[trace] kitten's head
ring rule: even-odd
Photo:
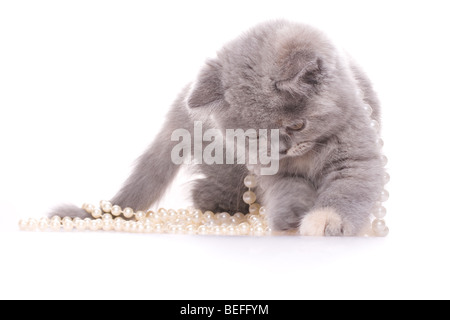
[[[216,59],[208,61],[191,89],[186,101],[189,108],[203,111],[212,116],[216,126],[221,129],[280,129],[280,156],[298,156],[306,153],[322,138],[331,134],[341,126],[345,118],[345,104],[337,103],[342,95],[337,88],[345,88],[345,78],[340,73],[337,51],[321,32],[308,26],[290,23],[285,21],[277,21],[259,25],[223,48]]]

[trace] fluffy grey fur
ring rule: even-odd
[[[346,55],[340,52],[323,33],[309,26],[282,21],[274,21],[259,25],[223,47],[218,53],[217,58],[207,61],[194,83],[184,89],[169,111],[165,125],[150,147],[140,158],[134,171],[117,194],[111,199],[112,203],[138,210],[145,210],[159,200],[178,172],[179,166],[172,163],[170,156],[174,143],[170,138],[174,129],[184,128],[192,132],[194,120],[204,120],[204,129],[212,127],[221,129],[248,128],[280,129],[280,172],[271,176],[261,176],[257,195],[268,209],[271,226],[276,230],[298,228],[307,213],[319,208],[333,208],[343,220],[339,228],[326,228],[326,235],[356,235],[368,220],[371,208],[381,192],[383,171],[375,132],[369,126],[370,119],[363,110],[363,103],[369,103],[374,110],[373,117],[378,121],[380,116],[379,103],[370,83],[361,69]],[[243,178],[248,172],[244,165],[197,165],[204,178],[195,181],[192,193],[194,205],[203,210],[245,212],[248,207],[242,202]],[[84,211],[76,207],[64,206],[54,212],[75,216],[85,216]],[[297,123],[304,123],[304,128],[297,130],[292,129]]]

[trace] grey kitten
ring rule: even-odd
[[[267,208],[270,225],[275,230],[299,229],[301,235],[358,235],[369,220],[370,212],[383,187],[383,170],[375,131],[370,128],[370,119],[362,107],[368,103],[373,109],[373,118],[379,121],[380,113],[378,100],[367,77],[349,57],[339,51],[324,34],[310,26],[279,20],[258,25],[221,49],[215,59],[207,61],[194,83],[184,89],[169,111],[165,125],[150,147],[140,158],[136,167],[119,192],[111,199],[111,203],[143,211],[159,200],[181,167],[171,162],[171,150],[179,142],[170,140],[174,129],[184,128],[192,132],[194,120],[203,120],[204,128],[234,129],[241,128],[245,130],[251,128],[280,129],[279,172],[274,175],[260,176],[257,196]],[[245,212],[248,208],[241,197],[245,190],[243,179],[248,173],[247,166],[238,164],[210,165],[203,164],[195,166],[205,177],[194,182],[192,196],[195,207],[211,211]],[[83,210],[73,206],[64,206],[54,210],[56,214],[82,217],[87,215]]]

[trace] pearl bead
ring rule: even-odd
[[[263,227],[261,226],[256,226],[253,231],[253,235],[257,236],[261,236],[265,234],[265,231]]]
[[[192,206],[189,206],[185,209],[188,211],[192,213],[193,211],[198,210],[196,208]],[[182,210],[184,209],[179,209]]]
[[[261,206],[259,210],[259,214],[263,216],[267,214],[267,210],[266,207],[262,206]]]
[[[115,218],[113,224],[114,230],[119,232],[123,230],[124,220],[120,218]]]
[[[250,226],[249,223],[245,222],[241,223],[240,223],[237,228],[238,228],[240,234],[245,235],[249,234],[250,230]]]
[[[130,232],[134,233],[138,231],[138,226],[136,222],[134,221],[130,221],[130,226],[129,228]]]
[[[203,215],[203,212],[202,211],[198,209],[193,209],[195,210],[192,210],[190,214],[193,218],[194,216],[199,217]]]
[[[367,115],[371,116],[373,112],[373,110],[371,106],[369,104],[365,103],[363,105],[363,109],[367,114]]]
[[[180,225],[178,224],[183,224],[188,220],[183,217],[174,216],[176,217],[172,217],[170,221],[175,224]]]
[[[181,209],[177,210],[178,215],[183,216],[187,216],[191,215],[190,211],[185,209]]]
[[[247,175],[244,179],[244,185],[248,188],[253,188],[257,186],[257,179],[255,175]]]
[[[137,226],[136,231],[139,233],[143,233],[145,229],[145,227],[142,221],[138,221],[136,224],[136,228]]]
[[[195,211],[197,212],[193,212],[193,214],[191,218],[192,218],[192,222],[196,224],[202,223],[201,222],[203,217],[203,213],[199,210]]]
[[[376,208],[373,212],[373,214],[376,218],[381,219],[385,217],[387,212],[386,213],[386,208],[382,206],[380,206]]]
[[[87,212],[89,213],[93,213],[92,212],[95,208],[96,207],[92,204],[83,204],[82,208]]]
[[[166,212],[168,213],[168,217],[169,221],[174,221],[178,218],[178,214],[176,210],[172,209],[170,209]]]
[[[242,220],[235,217],[236,216],[231,216],[229,221],[231,225],[236,225],[240,223],[241,221]]]
[[[153,222],[157,223],[156,222],[160,223],[164,221],[164,218],[160,216],[158,212],[155,212],[153,216],[150,218],[152,222]]]
[[[383,230],[375,231],[374,232],[377,237],[386,237],[389,233],[389,228],[386,226]]]
[[[134,214],[133,209],[132,209],[128,207],[124,209],[123,210],[123,214],[125,218],[132,218]]]
[[[91,231],[96,231],[102,228],[102,220],[100,219],[95,219],[90,222],[90,226],[89,227]]]
[[[162,233],[164,231],[164,227],[163,224],[159,223],[158,223],[154,225],[154,231],[157,233]]]
[[[49,227],[50,220],[46,217],[44,217],[40,219],[38,223],[38,228],[42,231],[44,231],[48,229]]]
[[[60,217],[56,215],[51,217],[51,223],[52,221],[56,221],[60,223],[62,222],[62,221],[61,217]]]
[[[146,217],[146,213],[142,211],[137,211],[135,214],[136,220],[140,221],[144,219]]]
[[[95,219],[100,218],[102,215],[102,210],[98,208],[94,208],[91,213],[92,217]]]
[[[375,233],[378,233],[383,231],[386,227],[385,221],[381,219],[374,219],[372,223],[372,228]]]
[[[104,221],[112,221],[113,219],[112,215],[108,213],[105,214],[104,213],[102,217]]]
[[[26,229],[30,231],[35,231],[37,227],[38,223],[37,223],[36,219],[31,218],[27,220],[26,225]]]
[[[112,205],[111,212],[112,215],[117,217],[118,215],[119,217],[122,211],[121,207],[117,205],[114,205],[113,207]]]
[[[206,222],[205,220],[203,224],[207,227],[212,227],[216,225],[216,220],[207,220]]]
[[[201,235],[205,235],[208,234],[208,230],[206,226],[204,225],[200,225],[197,230],[197,233]]]
[[[160,218],[161,217],[163,219],[164,219],[169,216],[169,214],[167,210],[163,208],[159,208],[157,212]]]
[[[196,231],[196,226],[191,224],[185,227],[184,232],[191,235],[196,234],[197,230]]]
[[[220,228],[220,235],[226,235],[227,233],[227,227],[229,226],[225,225],[221,225]]]
[[[49,227],[49,223],[39,222],[38,225],[39,230],[42,231],[46,231]]]
[[[375,120],[373,118],[370,122],[370,127],[376,131],[377,133],[380,130],[380,126],[378,122]]]
[[[252,214],[257,214],[259,213],[260,205],[258,203],[254,203],[249,206],[249,213]]]
[[[387,190],[383,190],[381,193],[380,197],[380,201],[382,202],[386,202],[389,198],[389,194]]]
[[[153,226],[150,224],[145,224],[144,227],[144,233],[152,233],[153,231]]]
[[[76,229],[80,231],[82,231],[86,230],[86,221],[85,221],[81,219],[76,219],[78,220],[74,220],[74,224]]]
[[[230,214],[227,212],[221,212],[216,215],[216,219],[218,224],[228,223],[230,219]]]
[[[67,231],[71,231],[73,229],[74,225],[74,224],[71,218],[67,217],[66,216],[63,220],[62,225],[64,230]]]
[[[245,203],[249,204],[253,204],[256,200],[256,196],[254,192],[250,191],[246,191],[243,196],[243,199]]]
[[[381,162],[383,167],[387,165],[388,161],[388,159],[385,155],[381,155]]]
[[[153,218],[155,216],[155,212],[151,210],[149,210],[146,212],[146,216],[149,218]]]
[[[216,226],[212,227],[212,233],[216,235],[220,235],[221,234],[221,230],[220,226]]]
[[[100,206],[103,211],[104,212],[108,213],[111,212],[112,208],[112,206],[111,202],[104,200],[103,199],[100,203]]]
[[[215,218],[215,214],[211,211],[207,211],[203,214],[203,218],[207,221],[214,220]]]
[[[176,230],[175,228],[175,233],[177,234],[181,234],[186,233],[186,232],[185,228],[181,225],[177,225]]]
[[[239,220],[243,220],[245,217],[245,215],[243,213],[239,212],[238,212],[234,214],[233,217]]]
[[[250,215],[248,219],[248,222],[254,227],[258,225],[262,225],[262,223],[258,216],[254,215]]]
[[[387,184],[390,180],[390,176],[386,171],[383,176],[384,184]]]
[[[131,232],[131,221],[125,221],[123,224],[123,230],[126,232]]]
[[[19,225],[19,229],[23,231],[27,229],[27,221],[24,219],[20,219],[18,225]]]
[[[90,227],[92,220],[89,218],[85,218],[84,220],[86,229],[90,229]]]
[[[229,235],[234,235],[238,233],[236,232],[238,232],[236,227],[232,225],[231,225],[227,227],[226,228],[226,234]]]
[[[105,219],[107,220],[103,220],[103,224],[102,229],[105,231],[110,231],[114,229],[114,224],[112,219]]]
[[[50,224],[50,228],[54,231],[59,231],[61,227],[61,222],[57,219],[53,219],[52,217]]]

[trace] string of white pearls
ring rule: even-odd
[[[266,219],[266,208],[256,203],[256,194],[251,190],[257,186],[257,177],[251,172],[243,181],[248,190],[243,194],[243,201],[249,205],[249,214],[237,213],[231,216],[228,212],[214,213],[210,211],[203,212],[195,208],[181,209],[177,210],[160,208],[156,211],[135,211],[131,208],[122,208],[117,205],[113,205],[108,201],[102,200],[99,207],[89,204],[85,204],[81,207],[93,217],[87,219],[54,216],[50,218],[44,217],[38,220],[34,219],[20,220],[19,225],[21,230],[33,231],[38,230],[45,231],[49,229],[55,231],[70,231],[74,230],[81,231],[96,231],[100,230],[107,231],[143,233],[197,234],[202,235],[250,235],[259,236],[272,234]],[[382,219],[387,211],[383,206],[379,205],[374,213],[377,219],[373,219],[373,230],[377,236],[387,235],[385,223]],[[294,234],[288,232],[283,234]]]
[[[389,192],[385,189],[383,189],[379,197],[379,199],[374,205],[372,211],[372,221],[371,228],[374,235],[380,237],[384,237],[389,234],[389,230],[384,219],[386,215],[386,209],[383,205],[389,198]],[[377,138],[376,142],[378,147],[382,149],[384,145],[384,141],[382,139],[380,135],[380,126],[378,122],[372,117],[373,113],[372,107],[368,104],[364,102],[363,108],[370,120],[370,126],[377,134]],[[383,176],[383,181],[385,186],[389,182],[390,178],[389,174],[385,170]],[[384,168],[387,166],[388,160],[386,156],[383,153],[381,156],[381,162]],[[360,97],[362,94],[360,91],[359,93]]]
[[[109,201],[101,201],[99,207],[89,204],[85,204],[81,207],[93,216],[85,219],[55,216],[51,218],[44,217],[38,220],[34,219],[20,220],[19,225],[21,230],[33,231],[38,230],[45,231],[49,229],[55,231],[70,231],[74,230],[81,231],[96,231],[100,230],[109,231],[143,233],[161,233],[184,234],[217,235],[248,235],[259,236],[271,234],[263,212],[261,214],[259,208],[247,214],[239,213],[232,215],[226,212],[216,213],[209,211],[203,212],[197,209],[191,208],[179,210],[160,208],[156,211],[135,211],[129,207],[123,209],[116,205],[112,205]],[[121,215],[127,219],[122,218]]]

